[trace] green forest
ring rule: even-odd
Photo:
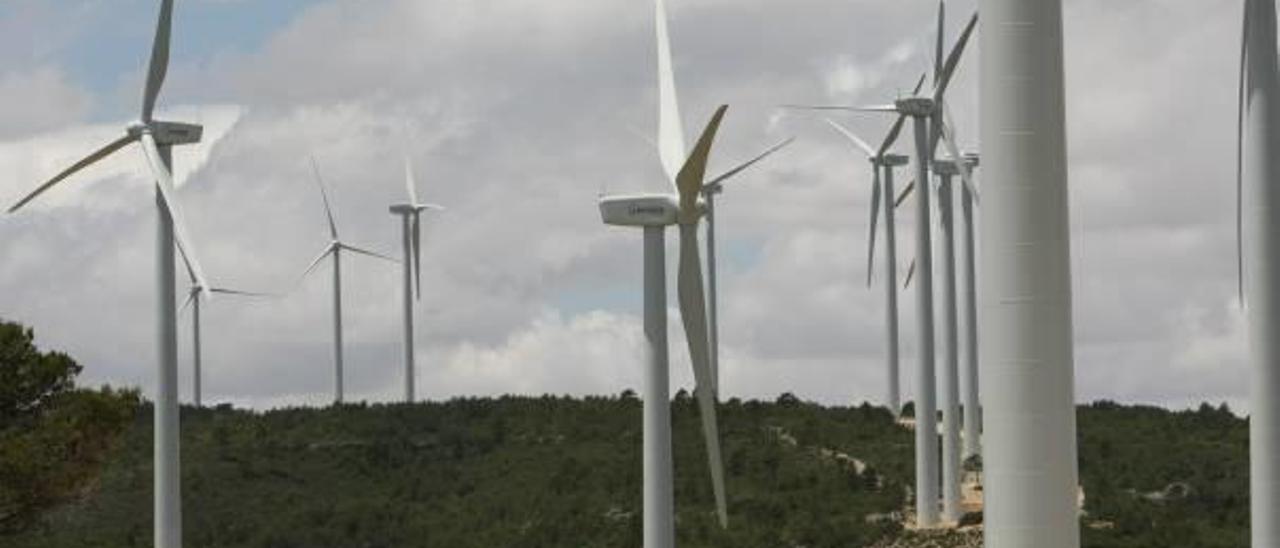
[[[641,402],[629,392],[583,399],[553,396],[455,400],[414,405],[364,405],[254,412],[227,407],[182,409],[184,539],[189,547],[635,547],[641,540]],[[879,407],[823,407],[784,394],[773,401],[724,401],[719,408],[730,502],[729,529],[717,525],[696,404],[683,390],[673,403],[678,545],[696,547],[971,546],[975,535],[915,537],[891,519],[906,506],[913,472],[913,435]],[[0,545],[8,547],[151,547],[151,410],[135,391],[76,388],[77,364],[67,356],[36,350],[30,329],[0,323]],[[1236,547],[1248,545],[1247,424],[1223,406],[1181,412],[1100,402],[1079,408],[1080,470],[1087,501],[1081,527],[1087,547]]]

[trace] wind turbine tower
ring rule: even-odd
[[[1280,178],[1280,157],[1275,152],[1280,146],[1280,69],[1277,58],[1276,8],[1274,0],[1245,0],[1240,81],[1238,175],[1237,185],[1240,291],[1247,313],[1252,371],[1251,390],[1250,443],[1251,539],[1254,548],[1280,546],[1280,399],[1275,392],[1280,384],[1280,339],[1275,335],[1280,328],[1280,292],[1275,285],[1280,273]]]
[[[980,228],[980,316],[984,443],[985,540],[987,548],[1079,548],[1080,540],[1077,494],[1078,476],[1074,392],[1073,333],[1066,145],[1062,0],[980,0],[980,11],[985,21],[981,39],[980,105],[984,171],[983,218]]]
[[[968,166],[965,159],[955,160],[960,155],[955,151],[951,151],[954,155],[951,160],[934,160],[933,166],[938,178],[939,243],[942,269],[941,292],[942,300],[941,307],[943,331],[942,335],[944,360],[942,400],[943,420],[943,509],[944,519],[950,522],[958,522],[962,512],[960,507],[961,499],[962,451],[960,437],[960,392],[958,312],[957,300],[953,177],[958,175],[968,179]],[[964,185],[967,191],[972,186]]]
[[[415,399],[416,369],[415,365],[414,300],[421,297],[421,212],[428,210],[444,210],[440,205],[422,203],[418,200],[415,179],[411,162],[406,156],[405,161],[405,181],[409,201],[405,203],[395,204],[390,207],[390,212],[401,218],[403,255],[403,313],[404,319],[405,399],[406,403],[413,403]]]
[[[963,383],[964,460],[981,454],[981,408],[979,382],[977,320],[976,259],[974,208],[978,195],[968,186],[962,186],[961,191],[961,214],[964,230],[962,235],[964,279],[962,314],[964,318],[961,336],[965,341],[962,367]],[[965,159],[971,172],[981,163],[978,154],[965,154]]]

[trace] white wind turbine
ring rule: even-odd
[[[896,283],[897,273],[896,233],[894,203],[895,168],[907,165],[910,161],[907,156],[889,153],[889,150],[896,141],[906,120],[900,117],[891,128],[879,149],[874,149],[850,130],[830,119],[824,119],[828,124],[847,139],[859,150],[865,154],[873,169],[873,177],[866,279],[867,287],[871,286],[873,275],[876,229],[879,215],[882,210],[885,217],[885,245],[886,349],[887,405],[896,418],[901,412],[900,392],[898,299]],[[923,76],[915,88],[917,93],[923,83]]]
[[[928,160],[934,162],[935,172],[938,176],[938,222],[935,226],[939,233],[936,242],[941,249],[941,303],[943,356],[941,403],[943,415],[942,461],[943,477],[942,489],[943,519],[951,523],[958,523],[961,517],[962,446],[960,439],[961,418],[960,409],[959,341],[954,224],[953,189],[951,184],[954,173],[961,175],[966,190],[976,197],[976,192],[966,163],[960,154],[944,121],[946,110],[944,94],[936,94],[930,126],[931,136]],[[935,71],[941,71],[943,64],[942,54],[945,37],[945,2],[940,0],[937,18]],[[933,160],[937,145],[941,140],[951,157],[940,164]]]
[[[794,142],[794,138],[788,138],[748,161],[703,184],[701,193],[706,205],[707,233],[708,304],[709,330],[709,359],[712,381],[712,389],[718,398],[720,392],[720,382],[718,320],[718,296],[717,281],[715,196],[723,192],[723,184],[731,178],[772,154]]]
[[[414,308],[413,303],[415,296],[420,299],[421,293],[421,213],[426,210],[443,211],[443,206],[420,202],[417,195],[415,177],[410,159],[406,155],[404,159],[405,169],[405,182],[409,202],[390,205],[390,213],[401,217],[403,256],[403,295],[405,374],[405,403],[413,403],[415,399],[416,370],[415,365]]]
[[[954,135],[955,127],[948,110],[944,105],[944,124],[941,129],[946,133],[949,158],[935,161],[935,168],[943,180],[941,186],[951,189],[951,178],[958,175],[963,178],[968,177],[970,182],[959,189],[961,196],[961,210],[964,280],[962,313],[964,320],[961,324],[964,347],[962,371],[964,445],[961,458],[966,459],[980,455],[981,417],[980,412],[978,354],[976,286],[976,259],[974,207],[978,197],[975,193],[976,188],[971,179],[973,170],[978,167],[980,159],[977,153],[961,154]],[[947,218],[945,231],[954,235],[951,218]],[[952,194],[949,189],[942,192],[950,202]],[[953,207],[949,204],[941,209],[954,211]],[[955,284],[954,271],[950,276]],[[962,157],[963,161],[954,160]]]
[[[643,538],[645,548],[668,548],[674,545],[674,515],[670,405],[666,314],[665,227],[678,224],[680,231],[680,253],[678,287],[681,315],[697,386],[696,391],[720,525],[727,526],[727,508],[712,376],[709,364],[706,307],[698,239],[698,225],[706,206],[701,198],[708,156],[727,106],[718,107],[691,153],[686,150],[674,83],[664,0],[656,0],[655,7],[660,109],[658,139],[659,156],[672,186],[670,193],[602,197],[599,204],[603,221],[610,225],[644,228],[644,317],[647,361],[644,387],[643,452],[644,480]]]
[[[305,278],[325,259],[332,256],[333,274],[332,284],[333,298],[333,317],[335,376],[335,403],[340,404],[344,401],[344,365],[341,284],[341,257],[343,250],[392,262],[398,262],[391,257],[345,243],[340,238],[331,207],[318,166],[312,156],[311,162],[317,186],[320,191],[325,209],[330,232],[331,240],[301,275],[300,280]]]
[[[1080,544],[1075,406],[1065,110],[1062,0],[980,0],[980,11],[985,22],[981,40],[979,103],[984,179],[979,243],[981,362],[982,371],[985,540],[987,548],[1078,548]]]
[[[202,340],[201,317],[201,300],[205,298],[210,294],[222,294],[246,297],[267,298],[275,295],[217,287],[205,287],[196,277],[192,269],[188,267],[187,271],[190,282],[187,299],[182,306],[182,312],[189,308],[192,312],[193,404],[197,407],[203,407],[202,390]]]
[[[942,126],[942,132],[950,157],[945,160],[935,160],[933,166],[938,178],[938,243],[941,249],[942,285],[942,313],[944,360],[942,400],[943,420],[943,518],[950,522],[958,522],[961,516],[962,448],[960,438],[960,373],[954,213],[952,180],[955,175],[963,177],[965,195],[974,197],[969,160],[961,156],[949,128]]]
[[[1275,153],[1280,144],[1280,80],[1276,46],[1276,10],[1274,0],[1245,0],[1238,115],[1237,198],[1237,228],[1240,296],[1247,313],[1251,366],[1250,461],[1251,539],[1253,548],[1280,546],[1280,400],[1275,393],[1280,384],[1280,341],[1275,337],[1280,324],[1280,295],[1274,282],[1280,275],[1280,239],[1274,236],[1280,228],[1280,159]]]
[[[931,160],[932,166],[939,177],[937,186],[939,215],[936,224],[926,222],[921,226],[932,226],[927,230],[938,230],[938,236],[934,243],[939,246],[941,273],[939,310],[933,312],[941,312],[942,370],[942,387],[940,400],[943,418],[942,437],[942,499],[943,521],[957,523],[961,517],[961,489],[963,453],[961,438],[959,338],[952,177],[961,175],[966,199],[977,200],[977,193],[971,177],[969,164],[960,153],[948,124],[943,93],[935,93],[929,127],[930,135],[927,158],[933,158],[933,152],[939,143],[944,144],[949,157],[945,160]],[[935,83],[949,64],[943,61],[945,18],[945,2],[940,1],[937,18],[935,68]],[[961,41],[966,41],[976,22],[976,14],[971,20]]]
[[[172,146],[199,143],[203,129],[197,125],[153,119],[156,102],[166,77],[169,61],[173,0],[162,0],[145,86],[140,119],[128,125],[123,136],[69,167],[25,197],[8,211],[15,211],[68,177],[131,144],[137,143],[156,183],[157,233],[156,241],[157,373],[154,412],[154,545],[163,548],[179,547],[181,543],[181,499],[180,495],[178,374],[176,316],[175,241],[199,285],[209,287],[195,254],[172,179]]]
[[[936,401],[934,308],[933,295],[933,270],[930,192],[918,192],[917,201],[916,259],[919,263],[918,281],[916,285],[919,343],[916,400],[916,498],[917,526],[924,528],[935,527],[939,524]],[[944,63],[939,56],[932,93],[928,95],[913,94],[890,105],[867,107],[832,106],[811,108],[865,112],[896,113],[899,121],[909,116],[913,120],[915,143],[914,165],[916,169],[915,181],[928,181],[934,133],[929,124],[938,119],[942,99],[961,58],[965,47],[977,24],[978,16],[974,14]],[[953,470],[955,482],[958,487],[958,470]]]

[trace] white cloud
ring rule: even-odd
[[[91,107],[93,100],[89,93],[69,82],[62,71],[53,67],[45,66],[31,71],[0,73],[0,140],[10,139],[62,127],[80,121]]]
[[[243,109],[204,108],[208,144],[176,162],[190,180],[182,195],[207,268],[219,283],[250,289],[293,289],[298,273],[328,239],[306,157],[314,151],[320,161],[344,239],[396,253],[400,235],[386,205],[402,198],[400,156],[406,124],[423,195],[450,208],[426,223],[424,297],[419,312],[420,392],[436,397],[513,392],[612,392],[640,386],[640,233],[601,226],[595,203],[597,191],[655,189],[665,185],[650,148],[624,129],[654,127],[651,5],[619,0],[461,3],[339,0],[309,6],[258,51],[229,54],[174,67],[173,85]],[[680,0],[670,7],[682,106],[691,130],[721,101],[733,105],[712,160],[714,171],[794,133],[801,141],[733,183],[719,203],[723,358],[727,394],[772,397],[782,390],[839,404],[882,395],[882,290],[864,287],[869,174],[865,162],[811,116],[776,111],[781,102],[889,100],[915,80],[931,4],[805,0],[783,3]],[[1218,3],[1084,1],[1070,4],[1067,14],[1078,392],[1081,396],[1181,402],[1197,395],[1216,401],[1244,396],[1242,353],[1228,298],[1233,292],[1230,175],[1235,24]],[[126,154],[48,196],[36,210],[0,221],[6,242],[0,258],[0,311],[36,326],[44,344],[67,349],[87,363],[89,380],[151,385],[151,223],[136,157]],[[209,397],[263,405],[326,402],[331,386],[329,289],[322,273],[279,301],[251,304],[223,298],[207,308],[205,336]],[[344,264],[350,394],[356,399],[393,399],[400,394],[398,269],[354,258]],[[45,129],[0,144],[0,200],[7,201],[118,133],[122,123]],[[976,144],[976,55],[963,64],[950,98],[965,143]],[[902,294],[903,387],[913,387],[914,300]],[[673,384],[687,387],[690,377],[677,315],[670,318]],[[842,118],[873,141],[891,122],[883,117]],[[913,215],[900,210],[899,258],[910,260]],[[974,2],[953,2],[951,37]],[[1135,37],[1136,20],[1169,33]]]
[[[620,392],[628,388],[639,391],[643,370],[643,327],[636,318],[603,311],[592,311],[568,318],[552,311],[545,311],[497,345],[479,345],[465,342],[446,351],[431,352],[428,363],[437,363],[422,384],[433,398],[447,398],[455,394],[498,395],[508,393],[538,394],[543,393],[582,395]]]

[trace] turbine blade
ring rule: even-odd
[[[937,23],[935,47],[934,78],[935,85],[938,81],[943,67],[943,56],[945,33],[945,0],[939,0],[937,16]]]
[[[867,263],[867,286],[870,287],[872,282],[874,262],[874,254],[877,234],[876,230],[880,208],[880,202],[882,190],[881,173],[882,166],[874,165],[873,195],[872,195]]]
[[[320,263],[336,249],[336,244],[330,243],[324,249],[309,265],[300,276],[295,286],[300,284]]]
[[[909,288],[913,279],[916,269],[916,261],[914,258],[909,265],[908,271],[906,277],[903,288],[905,289]]]
[[[418,205],[418,197],[416,191],[416,180],[411,161],[407,154],[404,156],[405,174],[405,182],[409,198],[410,204],[414,205]]]
[[[727,105],[721,105],[715,112],[685,163],[676,176],[676,184],[680,199],[680,213],[684,223],[695,223],[699,213],[697,209],[697,201],[701,192],[709,155],[721,122],[727,109]]]
[[[185,256],[184,259],[183,264],[188,275],[189,279],[189,283],[193,284],[193,285],[198,283],[195,273],[193,270],[189,261],[185,260]]]
[[[208,290],[212,293],[249,297],[266,298],[270,298],[279,297],[280,295],[272,293],[268,293],[254,292],[215,287]]]
[[[915,181],[911,180],[899,194],[894,203],[894,209],[898,208],[909,196],[915,190]]]
[[[824,118],[825,122],[851,142],[859,149],[865,153],[868,157],[873,159],[877,157],[876,151],[862,139],[848,129],[829,118]]]
[[[698,399],[718,515],[722,527],[727,526],[727,509],[723,470],[717,421],[712,376],[709,362],[706,305],[696,224],[680,224],[681,235],[678,286],[681,315],[696,382],[695,393]]]
[[[200,292],[199,288],[194,286],[188,291],[188,295],[184,302],[180,308],[178,314],[183,315],[188,308],[198,296]]]
[[[195,280],[195,284],[206,291],[209,286],[207,279],[196,255],[194,245],[187,228],[186,218],[181,205],[177,198],[170,172],[163,160],[153,136],[144,132],[141,137],[140,144],[144,154],[169,213],[172,223],[175,242]]]
[[[412,219],[411,234],[411,244],[413,256],[413,268],[415,275],[415,295],[419,300],[421,296],[421,230],[420,213],[415,212]]]
[[[950,117],[949,109],[943,109],[944,121],[941,125],[941,135],[944,146],[951,160],[956,164],[966,190],[971,194],[975,204],[980,203],[979,196],[973,180],[969,164],[961,154],[959,147],[955,144],[954,127]]]
[[[395,263],[399,263],[402,262],[389,256],[365,249],[343,243],[337,244],[342,248],[353,252],[375,258],[381,259]]]
[[[142,122],[151,122],[157,99],[166,77],[169,63],[173,4],[173,0],[162,0],[159,17],[144,93],[144,98],[142,108]]]
[[[941,102],[947,88],[962,57],[963,52],[975,28],[978,21],[978,14],[975,12],[948,57],[941,74],[941,79],[935,82],[934,98],[936,102]]]
[[[310,159],[314,174],[315,181],[320,191],[325,209],[331,233],[332,239],[338,240],[339,238],[335,220],[325,187],[324,182],[314,155],[311,155]]]
[[[17,211],[43,193],[80,170],[103,159],[134,141],[135,137],[127,135],[112,142],[66,169],[53,178],[46,182],[8,209],[10,213]]]
[[[678,173],[687,153],[675,84],[667,17],[664,0],[655,0],[655,13],[659,90],[659,118],[658,141],[660,159],[669,178],[674,187]]]
[[[1244,262],[1243,175],[1244,119],[1247,98],[1246,94],[1247,80],[1247,61],[1249,32],[1249,20],[1253,1],[1246,0],[1244,9],[1240,64],[1238,97],[1236,173],[1236,230],[1238,298],[1240,305],[1244,306]]]
[[[859,107],[840,105],[811,105],[789,104],[780,105],[780,108],[795,110],[822,111],[859,112]]]
[[[778,151],[794,142],[795,138],[791,137],[775,145],[748,161],[718,176],[711,181],[705,184],[704,187],[711,187],[720,185],[724,182]]]

